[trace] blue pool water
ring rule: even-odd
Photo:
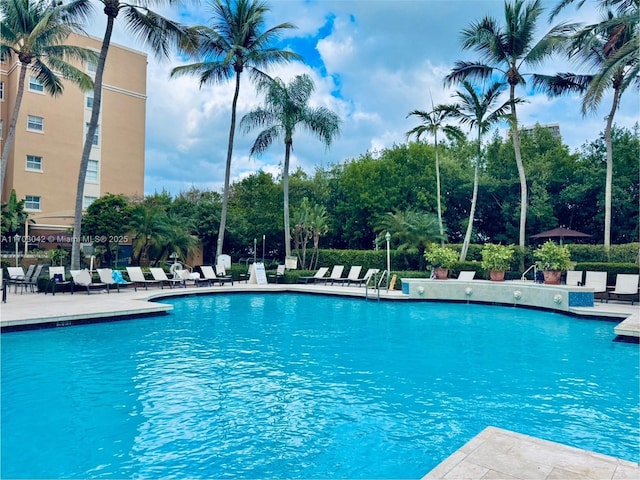
[[[613,342],[612,323],[515,308],[476,305],[370,301],[291,294],[240,295],[173,298],[174,312],[166,316],[2,335],[1,436],[1,478],[419,478],[487,426],[491,425],[635,461],[639,461],[639,345]]]

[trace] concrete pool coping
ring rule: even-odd
[[[0,327],[4,332],[16,328],[36,328],[44,326],[66,326],[95,319],[110,320],[171,312],[172,306],[158,301],[165,297],[214,293],[255,292],[291,292],[325,294],[358,297],[378,298],[385,300],[411,300],[400,291],[375,291],[361,287],[313,285],[270,284],[266,285],[243,284],[223,286],[163,289],[154,286],[148,290],[127,288],[109,293],[94,292],[90,296],[80,290],[73,295],[68,293],[52,295],[10,292],[7,303],[0,306]],[[428,473],[424,478],[514,479],[606,479],[640,478],[640,464],[492,427],[488,427]],[[638,337],[640,330],[637,306],[613,303],[597,303],[592,307],[573,308],[569,313],[582,316],[608,317],[624,320],[619,324],[612,324],[612,339],[622,331],[630,332],[630,337]]]

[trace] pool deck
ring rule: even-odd
[[[489,426],[437,466],[423,478],[429,479],[640,479],[639,464]],[[0,305],[0,327],[5,330],[17,327],[64,326],[100,318],[106,320],[169,312],[173,306],[158,301],[167,296],[236,292],[300,292],[360,297],[367,295],[372,299],[380,299],[408,300],[407,296],[398,291],[377,291],[360,287],[278,284],[258,285],[235,282],[235,285],[191,288],[139,288],[136,293],[133,288],[126,288],[119,292],[93,292],[89,296],[85,292],[49,294],[19,293],[9,292],[7,302]],[[621,323],[612,323],[612,339],[619,335],[638,338],[640,334],[639,306],[621,302],[601,303],[597,301],[593,307],[573,308],[570,313],[582,315],[620,319]]]

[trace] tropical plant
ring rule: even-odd
[[[559,245],[551,240],[550,239],[533,251],[533,256],[537,260],[536,264],[539,269],[544,270],[560,271],[567,270],[571,264],[571,255],[567,246]]]
[[[83,236],[91,236],[94,240],[94,245],[103,247],[104,251],[103,257],[107,266],[112,266],[114,248],[118,248],[120,238],[124,243],[127,232],[127,227],[130,221],[131,206],[126,198],[122,195],[106,194],[93,202],[87,209],[82,222],[82,230]]]
[[[89,122],[86,132],[79,169],[74,212],[74,221],[71,265],[73,269],[79,268],[80,258],[79,240],[80,236],[83,208],[83,198],[87,168],[95,134],[97,130],[101,107],[103,79],[105,66],[115,22],[119,16],[126,24],[127,29],[148,46],[154,55],[167,57],[172,46],[179,47],[187,52],[195,47],[194,33],[186,27],[166,18],[151,10],[150,6],[179,5],[181,0],[136,0],[126,3],[119,0],[97,0],[104,5],[103,11],[106,16],[106,26],[96,67],[93,90],[93,104]]]
[[[277,139],[284,139],[285,155],[283,170],[284,225],[285,257],[291,256],[291,235],[289,211],[289,172],[290,156],[293,145],[293,136],[298,125],[312,134],[317,135],[327,148],[339,131],[340,120],[336,114],[325,107],[310,107],[308,103],[315,88],[313,81],[307,74],[298,75],[287,85],[280,79],[263,78],[258,81],[257,88],[259,92],[265,92],[265,105],[246,114],[241,121],[241,126],[246,134],[254,128],[265,128],[258,135],[250,151],[250,155],[261,154]]]
[[[511,266],[515,251],[515,245],[507,245],[487,243],[483,247],[481,251],[482,261],[482,268],[486,270],[503,271],[507,271]]]
[[[162,248],[167,231],[167,217],[165,212],[159,205],[150,205],[141,203],[134,206],[131,212],[128,229],[131,233],[132,243],[132,264],[139,265],[150,262],[150,250],[154,248],[158,249]]]
[[[77,0],[66,3],[47,0],[0,0],[0,60],[5,61],[15,56],[20,63],[20,69],[14,106],[6,134],[2,151],[1,164],[0,195],[3,187],[9,153],[12,147],[23,95],[27,71],[31,72],[42,85],[45,91],[54,97],[62,94],[64,88],[62,79],[66,78],[84,90],[89,90],[93,85],[91,78],[69,62],[78,60],[85,61],[95,59],[95,53],[83,48],[63,44],[72,32],[83,32],[80,24],[86,17],[90,10],[89,0]]]
[[[424,254],[424,257],[429,265],[434,268],[439,268],[448,269],[453,267],[458,261],[458,255],[456,251],[449,247],[433,244],[428,248]]]
[[[543,10],[541,0],[534,0],[525,4],[524,0],[515,0],[511,2],[505,1],[504,12],[504,26],[500,26],[499,21],[489,16],[462,31],[463,49],[472,49],[479,53],[486,63],[477,62],[457,61],[445,81],[450,84],[466,79],[489,79],[497,75],[503,76],[509,86],[510,129],[520,182],[520,213],[519,244],[521,248],[525,247],[526,224],[528,199],[527,182],[520,149],[520,139],[516,106],[518,102],[515,94],[516,86],[526,84],[525,78],[528,74],[521,71],[523,65],[538,65],[544,58],[549,56],[561,47],[565,41],[567,30],[564,25],[555,27],[537,43],[533,43],[538,20]]]
[[[511,104],[506,102],[499,106],[495,106],[499,97],[505,89],[505,83],[495,82],[483,93],[479,94],[469,81],[465,80],[461,83],[464,90],[458,90],[454,96],[458,103],[439,107],[452,118],[457,119],[462,125],[468,125],[471,129],[476,128],[477,134],[477,156],[474,167],[474,177],[472,197],[468,223],[460,256],[460,261],[465,261],[471,239],[478,194],[479,170],[482,163],[482,137],[493,125],[506,116]],[[516,104],[520,100],[516,99]]]
[[[221,83],[235,76],[235,87],[231,110],[231,119],[227,151],[223,197],[216,251],[216,258],[222,254],[229,197],[229,188],[231,165],[236,124],[236,113],[242,72],[247,69],[251,78],[255,79],[266,76],[264,69],[272,65],[302,59],[299,55],[290,51],[276,49],[273,45],[283,30],[295,28],[292,24],[286,22],[265,30],[264,26],[269,8],[265,2],[257,0],[212,0],[213,22],[211,27],[203,26],[194,27],[200,38],[199,46],[195,51],[187,52],[197,63],[177,67],[172,70],[171,77],[186,75],[194,75],[199,77],[200,85]]]
[[[319,244],[320,237],[328,232],[327,218],[327,212],[324,206],[310,203],[309,199],[305,197],[298,208],[294,210],[294,227],[292,231],[295,248],[299,263],[302,269],[307,268],[306,257],[307,244],[309,240],[313,240],[313,252],[308,267],[310,270],[316,268],[318,260]]]
[[[604,242],[605,250],[609,251],[611,242],[613,158],[612,137],[613,120],[623,93],[630,86],[640,87],[640,61],[637,53],[640,48],[640,39],[638,1],[604,0],[600,2],[603,7],[617,6],[616,14],[609,9],[601,21],[581,28],[573,35],[569,37],[568,55],[570,59],[578,59],[582,65],[593,69],[593,74],[560,73],[554,76],[537,75],[534,83],[550,95],[558,95],[575,92],[583,93],[582,115],[596,111],[606,90],[613,90],[612,105],[606,118],[606,124],[604,133],[606,145],[605,213],[604,228]],[[560,2],[565,5],[572,2]]]
[[[17,234],[23,231],[23,227],[28,217],[28,213],[24,211],[25,199],[18,201],[15,189],[12,189],[9,199],[7,203],[2,204],[1,209],[1,226],[2,242],[9,241],[13,235]]]
[[[435,159],[436,181],[437,211],[439,228],[442,244],[444,241],[444,229],[442,217],[441,184],[438,143],[438,132],[441,131],[450,138],[459,138],[463,137],[461,130],[455,126],[444,124],[449,116],[449,111],[444,109],[436,109],[432,104],[432,111],[430,112],[415,110],[409,113],[408,117],[414,115],[421,119],[422,124],[415,127],[406,133],[407,139],[413,135],[415,135],[418,142],[421,135],[425,133],[433,135],[434,139]]]

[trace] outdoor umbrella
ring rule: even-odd
[[[530,237],[533,238],[560,238],[560,245],[562,245],[564,237],[579,238],[588,238],[592,236],[578,231],[577,231],[562,227],[558,227],[551,230],[539,233]]]

